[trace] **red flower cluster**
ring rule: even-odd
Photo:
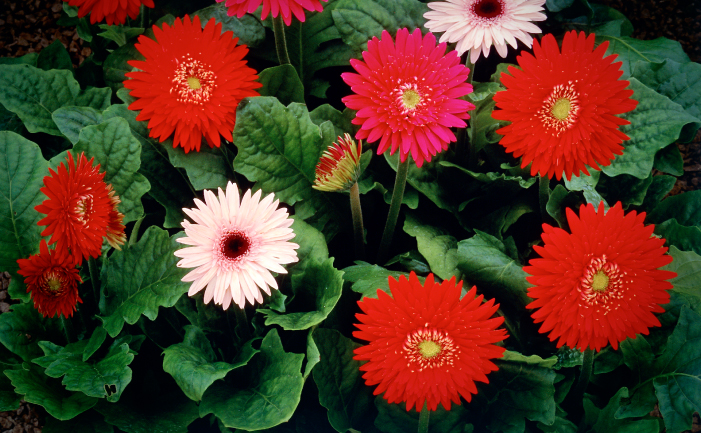
[[[68,151],[67,166],[62,162],[56,171],[49,169],[51,175],[44,178],[44,187],[40,189],[48,198],[34,208],[39,212],[47,215],[37,223],[46,227],[40,235],[50,237],[49,244],[42,240],[39,254],[17,261],[20,267],[19,274],[24,276],[27,289],[34,301],[35,306],[43,316],[53,317],[57,313],[67,317],[72,315],[79,298],[76,283],[82,282],[75,268],[85,259],[99,257],[104,237],[112,247],[119,249],[126,239],[122,222],[124,215],[118,211],[119,198],[110,185],[103,181],[105,173],[99,173],[99,165],[93,166],[94,159],[88,160],[82,152],[75,161],[72,154]],[[47,245],[55,245],[55,249],[49,250]]]

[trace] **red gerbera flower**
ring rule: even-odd
[[[362,53],[365,62],[351,58],[350,63],[358,73],[342,73],[342,77],[355,94],[342,98],[347,107],[358,111],[352,123],[361,126],[355,137],[373,142],[379,139],[378,155],[391,147],[390,155],[400,148],[400,161],[405,161],[409,152],[419,168],[425,160],[431,161],[432,156],[448,148],[448,143],[457,140],[450,127],[465,127],[466,123],[462,119],[469,119],[467,111],[476,108],[469,102],[459,98],[473,91],[472,85],[466,82],[470,70],[460,63],[460,59],[454,51],[445,54],[446,44],[442,43],[437,46],[435,36],[429,32],[424,38],[418,28],[410,35],[407,29],[400,29],[397,33],[396,45],[387,31],[382,31],[382,41],[374,37],[368,43],[368,49]]]
[[[124,24],[128,15],[132,20],[138,16],[141,4],[147,7],[154,8],[153,0],[67,0],[70,6],[79,6],[78,17],[84,17],[89,11],[91,15],[90,20],[92,24],[105,20],[108,25],[119,24]]]
[[[361,172],[360,160],[362,152],[362,142],[356,143],[347,132],[343,137],[338,136],[337,143],[332,143],[323,153],[316,167],[316,175],[314,184],[312,188],[324,191],[347,191],[355,184],[360,176]]]
[[[34,307],[45,317],[53,317],[57,314],[66,317],[72,316],[78,302],[82,302],[79,296],[77,284],[82,281],[71,256],[63,250],[49,250],[46,241],[42,240],[40,244],[40,253],[32,256],[28,259],[17,259],[19,266],[18,274],[24,276],[27,289],[34,303]]]
[[[113,208],[107,186],[103,181],[104,173],[99,172],[100,165],[93,167],[94,157],[89,162],[82,152],[78,157],[77,167],[70,151],[67,153],[68,169],[61,163],[56,172],[49,168],[51,175],[44,177],[44,187],[40,189],[48,198],[35,208],[38,212],[48,215],[36,224],[48,226],[42,231],[41,236],[51,235],[49,245],[56,243],[56,250],[68,252],[73,257],[77,266],[84,258],[100,256],[102,240],[108,226],[110,212]]]
[[[106,230],[106,240],[112,247],[118,250],[121,250],[120,245],[124,244],[126,240],[125,229],[123,222],[124,215],[118,210],[118,205],[121,201],[113,189],[111,184],[107,186],[108,194],[112,207],[108,219],[109,221]]]
[[[239,18],[243,17],[246,13],[253,13],[262,3],[263,7],[261,17],[264,21],[270,12],[273,18],[278,17],[281,13],[284,23],[289,26],[293,15],[301,22],[305,22],[305,14],[303,10],[321,12],[323,8],[319,0],[216,0],[220,2],[226,1],[225,6],[228,7],[228,15],[231,16],[235,15]]]
[[[448,411],[453,403],[460,404],[460,395],[469,402],[477,391],[475,381],[489,383],[486,374],[498,368],[489,359],[502,357],[505,349],[492,344],[506,339],[506,330],[497,328],[505,320],[501,317],[491,318],[499,307],[493,299],[483,304],[483,295],[477,297],[475,286],[460,300],[462,281],[455,285],[455,277],[440,284],[435,283],[433,274],[429,274],[423,286],[412,271],[408,279],[401,275],[398,281],[389,276],[389,285],[392,297],[378,288],[378,299],[365,298],[358,303],[364,314],[355,315],[361,323],[355,326],[361,330],[352,332],[356,338],[369,341],[368,345],[356,349],[354,359],[368,361],[360,367],[367,385],[380,384],[374,391],[375,395],[384,392],[384,398],[391,403],[406,402],[407,411],[414,406],[420,411],[426,401],[428,410],[436,410],[439,401]]]
[[[572,31],[565,34],[561,53],[554,37],[549,34],[544,36],[540,44],[534,40],[534,55],[524,52],[516,59],[521,69],[512,66],[507,69],[511,75],[502,72],[501,81],[508,90],[495,93],[494,100],[498,109],[491,115],[496,119],[510,121],[511,124],[495,131],[505,136],[499,142],[516,157],[522,156],[522,168],[532,162],[531,173],[561,179],[563,171],[568,180],[582,172],[589,175],[586,165],[598,170],[600,166],[608,166],[615,156],[623,153],[622,141],[630,138],[618,130],[619,126],[631,123],[616,116],[633,110],[637,105],[637,101],[630,99],[634,90],[625,90],[630,82],[618,79],[624,73],[620,70],[621,62],[612,63],[617,55],[603,57],[609,42],[602,43],[594,50],[595,36]]]
[[[193,149],[199,151],[203,136],[211,147],[220,146],[220,135],[229,141],[233,140],[232,132],[235,124],[236,109],[242,98],[259,95],[254,89],[261,87],[255,71],[242,60],[248,50],[245,45],[237,45],[238,40],[231,31],[222,33],[222,23],[216,24],[214,18],[210,19],[203,30],[199,17],[195,16],[192,21],[187,14],[184,19],[176,19],[173,28],[163,23],[163,30],[154,25],[153,29],[157,42],[142,35],[135,46],[145,58],[145,61],[128,61],[130,65],[140,70],[125,74],[132,79],[124,81],[125,88],[132,89],[130,95],[138,99],[128,107],[133,110],[141,110],[136,120],[149,120],[149,137],[157,137],[161,142],[173,134],[174,147],[181,145],[186,153]]]
[[[625,217],[620,201],[605,214],[602,202],[596,212],[592,204],[580,207],[579,218],[569,208],[566,215],[572,233],[543,224],[543,246],[534,246],[534,250],[543,258],[530,260],[530,265],[523,268],[531,276],[526,279],[536,286],[528,289],[529,296],[535,300],[526,307],[537,310],[532,315],[536,323],[542,323],[540,333],[550,332],[549,337],[551,341],[558,339],[557,348],[564,344],[584,350],[589,347],[598,351],[610,343],[615,350],[626,337],[634,338],[637,333],[648,334],[648,327],[661,325],[653,313],[665,311],[660,305],[669,302],[672,284],[665,280],[676,277],[676,273],[657,269],[672,262],[672,257],[665,254],[664,240],[653,236],[654,225],[644,226],[645,213],[629,212]]]

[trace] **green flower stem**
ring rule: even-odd
[[[138,234],[140,227],[141,224],[145,217],[146,216],[143,216],[136,220],[131,232],[129,239],[128,244],[129,247],[133,246],[137,241]],[[91,277],[92,279],[92,274]]]
[[[236,315],[238,336],[241,343],[245,343],[251,339],[251,335],[249,329],[249,323],[246,314],[245,309],[241,308],[237,306],[233,306]]]
[[[273,18],[273,28],[275,40],[276,50],[280,65],[287,64],[291,64],[288,53],[285,35],[285,26],[283,20],[282,14],[277,15],[279,16]]]
[[[100,293],[99,274],[96,259],[92,257],[89,257],[88,262],[88,268],[94,295],[96,304],[100,302]]]
[[[546,223],[551,223],[552,221],[547,212],[547,204],[550,194],[550,189],[549,184],[550,179],[546,176],[541,175],[539,178],[539,201],[541,217],[542,221]]]
[[[399,163],[398,167],[389,211],[378,252],[378,263],[382,264],[387,260],[390,246],[397,221],[405,189],[409,164],[408,154],[405,161]]]
[[[66,340],[67,344],[70,344],[72,341],[71,335],[72,333],[72,325],[69,319],[65,318],[63,315],[59,314],[59,316]]]
[[[355,250],[357,260],[358,259],[363,259],[365,255],[365,249],[363,221],[358,182],[356,182],[350,189],[350,201],[354,232]]]
[[[428,433],[429,429],[430,412],[427,408],[427,404],[425,401],[423,408],[420,412],[419,420],[418,425],[418,433]]]
[[[468,167],[471,171],[477,169],[477,150],[475,144],[476,128],[475,130],[476,116],[476,109],[470,113],[469,126],[469,134],[470,140],[469,144]],[[471,63],[470,58],[471,50],[468,50],[465,65],[470,69],[467,80],[469,84],[473,84],[473,80],[476,64]]]
[[[594,350],[588,347],[584,352],[583,357],[583,363],[578,381],[572,393],[572,397],[574,402],[579,405],[579,402],[583,400],[584,395],[591,376],[594,358]]]

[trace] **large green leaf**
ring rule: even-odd
[[[53,43],[41,50],[37,59],[37,67],[44,70],[59,69],[64,69],[73,72],[73,66],[70,55],[60,40],[56,39]]]
[[[34,307],[32,303],[14,304],[11,310],[0,315],[0,343],[13,353],[20,356],[24,360],[29,361],[34,358],[41,356],[43,352],[38,345],[38,341],[53,339],[59,335],[57,320],[42,317]]]
[[[556,357],[545,359],[532,355],[527,357],[517,352],[506,351],[503,358],[494,360],[500,370],[489,374],[489,384],[484,387],[490,403],[485,416],[492,430],[507,433],[523,432],[526,418],[533,421],[538,421],[549,426],[554,423],[556,406],[554,398],[555,392],[554,382],[557,374],[551,368],[558,362]]]
[[[89,340],[82,340],[75,343],[68,344],[65,348],[46,341],[40,342],[40,346],[44,352],[44,356],[31,361],[45,368],[45,374],[50,377],[57,378],[65,376],[62,381],[68,391],[79,391],[90,397],[107,398],[107,401],[114,402],[118,401],[122,393],[132,378],[132,370],[127,366],[132,362],[134,355],[130,350],[129,345],[118,340],[111,345],[103,359],[96,362],[85,362],[82,358]]]
[[[261,343],[260,352],[256,354],[235,380],[215,383],[205,392],[200,407],[200,417],[212,413],[220,419],[226,427],[250,431],[270,428],[289,420],[299,403],[304,382],[301,370],[304,355],[285,352],[276,329],[271,329]],[[230,373],[229,376],[237,374],[238,369]]]
[[[498,294],[499,298],[522,307],[532,301],[527,295],[527,288],[531,286],[525,279],[527,275],[522,269],[522,265],[506,254],[506,249],[503,243],[496,238],[485,233],[478,232],[474,237],[458,242],[458,268],[463,272],[466,279],[475,284],[482,290],[492,289]]]
[[[305,272],[305,270],[310,263],[319,263],[324,261],[329,258],[329,251],[323,234],[312,226],[306,223],[301,219],[293,217],[294,221],[291,227],[296,236],[291,240],[300,246],[296,251],[298,262],[291,267],[291,273],[300,273]]]
[[[52,119],[62,134],[74,144],[78,143],[80,131],[87,126],[100,124],[103,119],[102,113],[94,108],[90,107],[68,106],[64,106],[59,108],[52,113]]]
[[[661,63],[639,62],[634,64],[632,75],[644,84],[682,106],[691,115],[701,119],[701,64],[693,62],[680,62],[667,58]]]
[[[11,383],[9,379],[4,374],[2,370],[0,370],[0,412],[7,411],[15,411],[19,407],[21,399],[19,395],[14,392],[14,388]]]
[[[383,267],[360,261],[356,261],[355,265],[347,267],[343,269],[343,276],[344,280],[352,283],[351,289],[355,292],[362,294],[363,297],[377,298],[377,290],[380,289],[389,293],[388,277],[397,279],[402,275],[408,278],[408,274],[404,272],[394,271],[390,271]]]
[[[63,106],[70,105],[88,106],[100,110],[109,106],[110,94],[108,89],[88,89],[82,92],[78,83],[70,71],[57,69],[45,71],[26,64],[0,65],[0,103],[8,110],[18,115],[23,122],[29,132],[43,132],[54,135],[62,135],[52,119],[52,113],[57,109]]]
[[[641,179],[647,178],[653,166],[654,158],[657,151],[667,146],[678,139],[683,128],[688,124],[699,124],[700,120],[688,114],[681,105],[671,101],[668,97],[661,95],[643,84],[634,78],[630,78],[630,88],[635,91],[633,98],[639,102],[636,109],[621,116],[632,123],[628,125],[624,125],[619,129],[631,139],[625,141],[623,155],[617,156],[610,165],[602,168],[605,173],[612,177],[624,173],[633,175]]]
[[[42,228],[36,224],[43,216],[33,209],[47,198],[39,190],[43,185],[43,177],[49,175],[47,161],[43,158],[39,147],[34,143],[13,132],[0,130],[0,271],[11,271],[13,286],[24,288],[23,278],[15,273],[19,269],[16,259],[25,258],[38,251]],[[21,290],[10,293],[15,297],[19,295],[26,300],[28,296]]]
[[[314,261],[308,263],[303,274],[297,273],[291,276],[294,299],[291,304],[286,307],[286,312],[282,314],[270,309],[258,309],[259,312],[266,316],[265,325],[278,325],[287,330],[298,330],[307,329],[322,322],[334,308],[341,296],[343,284],[343,272],[336,270],[333,266],[333,257],[322,262]],[[310,306],[313,310],[309,311]]]
[[[416,238],[418,250],[426,259],[433,272],[442,279],[447,280],[455,276],[457,280],[462,280],[461,273],[458,267],[459,260],[456,239],[443,230],[429,225],[425,225],[411,214],[407,214],[403,228],[406,233]]]
[[[260,72],[258,81],[264,85],[258,90],[261,96],[274,96],[284,105],[288,105],[293,102],[304,103],[304,88],[300,79],[294,67],[290,63],[268,68]]]
[[[167,231],[151,225],[136,244],[124,246],[122,251],[115,251],[106,259],[101,271],[102,293],[100,304],[103,326],[112,337],[118,336],[125,323],[134,324],[142,314],[154,321],[157,316],[159,307],[172,307],[183,294],[187,292],[190,284],[180,281],[189,270],[175,266],[179,259],[173,254],[180,246],[173,237],[169,237]]]
[[[372,422],[372,418],[367,415],[373,408],[372,389],[364,384],[362,373],[359,369],[361,362],[353,359],[353,350],[361,346],[334,330],[320,328],[314,331],[313,336],[320,354],[320,362],[312,372],[313,377],[319,391],[319,400],[322,406],[328,409],[328,417],[331,424],[336,430],[343,433],[352,428],[364,432],[364,426]]]
[[[381,396],[376,396],[374,403],[380,413],[375,420],[375,426],[381,431],[385,433],[405,433],[417,430],[419,418],[419,413],[414,409],[407,411],[405,404],[390,404]],[[429,419],[429,433],[471,433],[474,431],[472,425],[467,422],[471,419],[466,405],[452,405],[449,411],[445,410],[442,405],[439,404],[436,411],[430,412]]]
[[[656,235],[660,236],[666,240],[666,244],[675,246],[684,251],[693,251],[701,255],[701,227],[697,226],[684,226],[678,223],[676,219],[672,218],[660,224],[655,225],[654,231]]]
[[[656,433],[659,431],[658,422],[653,419],[641,420],[619,419],[615,417],[616,412],[620,405],[622,399],[628,398],[629,392],[627,388],[623,387],[610,399],[607,405],[602,410],[595,407],[591,400],[585,398],[584,403],[584,407],[587,414],[585,418],[597,420],[588,431],[592,433]]]
[[[701,190],[697,190],[668,197],[664,200],[647,215],[647,222],[658,224],[667,220],[673,218],[680,224],[686,226],[701,226]]]
[[[197,11],[191,14],[191,16],[199,16],[204,27],[211,18],[214,18],[217,24],[222,23],[222,31],[232,31],[234,37],[239,37],[239,44],[244,44],[252,49],[262,44],[265,38],[265,29],[260,21],[251,14],[247,14],[240,18],[233,16],[229,16],[228,9],[224,3],[218,3]]]
[[[246,344],[233,364],[222,362],[215,362],[216,356],[204,332],[195,326],[189,325],[185,327],[186,333],[183,343],[174,344],[164,350],[163,369],[173,377],[185,394],[194,401],[200,401],[202,396],[209,386],[217,380],[224,378],[228,372],[246,364],[257,351],[250,344]]]
[[[60,420],[68,420],[89,409],[95,405],[98,399],[91,397],[79,392],[67,392],[57,379],[48,378],[38,367],[24,363],[20,369],[6,370],[5,374],[11,380],[16,392],[22,395],[24,400],[31,403],[43,406],[50,415]]]
[[[602,35],[596,37],[596,43],[600,44],[606,41],[610,43],[605,55],[615,54],[619,55],[616,61],[622,61],[621,69],[624,71],[623,78],[627,78],[630,74],[634,64],[639,61],[661,63],[667,58],[680,63],[686,63],[690,61],[679,42],[661,37],[653,40],[641,40],[625,36],[621,37]]]
[[[673,291],[680,293],[684,293],[695,296],[701,299],[701,255],[694,252],[687,252],[681,251],[673,246],[669,249],[668,254],[673,257],[673,261],[661,269],[667,270],[677,273],[676,277],[670,280],[673,285]]]

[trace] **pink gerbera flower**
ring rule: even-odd
[[[352,59],[351,64],[358,73],[343,73],[342,77],[355,94],[347,96],[342,99],[348,108],[358,111],[352,123],[362,126],[355,137],[372,142],[379,140],[378,155],[389,149],[391,155],[399,148],[401,161],[405,161],[410,152],[418,167],[425,161],[431,161],[432,156],[448,148],[449,143],[457,140],[450,127],[466,127],[464,120],[469,118],[467,111],[474,109],[474,105],[460,98],[472,92],[472,85],[466,82],[470,70],[460,63],[460,59],[454,50],[445,55],[446,43],[436,45],[436,37],[430,33],[423,37],[418,28],[411,35],[407,29],[400,29],[397,33],[395,44],[388,32],[383,30],[381,41],[374,37],[368,43],[368,49],[362,53],[364,61]]]
[[[305,10],[312,11],[321,12],[323,8],[319,0],[216,0],[220,2],[226,1],[225,6],[228,7],[228,15],[231,16],[235,15],[240,18],[247,13],[253,13],[262,3],[263,7],[261,17],[264,21],[270,12],[274,18],[282,14],[284,23],[289,26],[293,15],[301,22],[305,22]]]

